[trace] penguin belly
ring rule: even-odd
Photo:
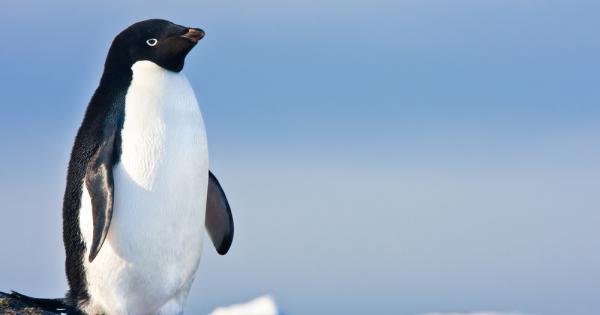
[[[166,70],[149,61],[139,61],[132,66],[133,77],[125,98],[125,115],[121,137],[121,160],[113,167],[114,185],[114,199],[113,214],[106,240],[94,261],[90,263],[87,259],[92,238],[93,226],[90,198],[84,186],[80,213],[80,227],[87,249],[83,258],[88,292],[90,297],[89,303],[82,308],[89,313],[124,314],[181,314],[201,257],[208,179],[208,154],[204,125],[198,104],[192,88],[184,75]]]

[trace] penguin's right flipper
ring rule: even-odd
[[[114,195],[113,174],[114,145],[115,145],[116,130],[111,130],[105,137],[98,147],[88,165],[85,177],[85,182],[91,199],[93,220],[93,237],[88,259],[92,262],[100,250],[108,232],[112,216]]]
[[[224,192],[217,179],[212,172],[209,171],[209,177],[205,224],[211,239],[217,251],[221,256],[227,253],[232,243],[234,232],[234,228],[232,215],[230,207]]]

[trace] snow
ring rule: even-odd
[[[270,296],[266,295],[257,298],[245,303],[241,304],[237,304],[226,307],[220,307],[214,310],[210,315],[278,315],[278,310],[273,298]]]
[[[208,315],[276,315],[281,314],[272,296],[266,295],[257,298],[245,303],[233,305],[225,307],[220,307],[216,309]],[[474,312],[434,312],[422,314],[420,315],[534,315],[516,312],[479,311]]]

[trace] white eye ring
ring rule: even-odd
[[[158,40],[154,38],[150,38],[152,39],[149,39],[145,42],[150,46],[155,46],[158,42]]]

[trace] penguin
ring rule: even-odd
[[[66,255],[65,266],[69,289],[64,299],[34,299],[16,293],[12,295],[35,303],[69,310],[75,313],[116,315],[125,314],[182,314],[188,294],[200,261],[205,228],[218,253],[224,256],[232,244],[234,228],[230,206],[221,185],[209,168],[206,133],[199,105],[190,83],[182,72],[186,56],[205,34],[201,29],[186,27],[161,19],[150,19],[133,24],[117,35],[110,46],[99,85],[89,103],[82,123],[77,133],[70,158],[63,204],[63,238]]]

